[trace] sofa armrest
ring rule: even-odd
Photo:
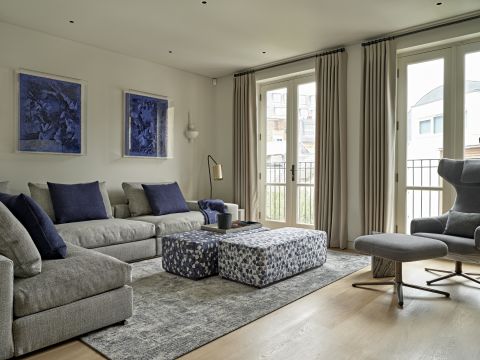
[[[424,218],[419,218],[411,220],[410,231],[411,234],[420,233],[436,233],[440,234],[444,232],[448,216],[449,215],[445,214],[438,217]]]
[[[12,333],[13,315],[13,288],[14,270],[13,261],[1,255],[0,256],[0,359],[7,359],[13,357],[14,353],[13,337]]]
[[[226,212],[232,214],[232,221],[234,221],[238,220],[238,206],[237,204],[229,203],[225,203],[226,208]],[[200,209],[197,201],[190,200],[192,201],[186,201],[188,207],[190,211],[200,211]]]
[[[475,246],[479,251],[480,249],[480,226],[478,227],[477,227],[475,232],[474,235],[475,242]]]

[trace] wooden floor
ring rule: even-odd
[[[404,287],[405,304],[403,309],[398,308],[390,286],[382,286],[370,291],[352,287],[351,282],[371,280],[369,269],[364,269],[344,278],[182,357],[183,360],[212,359],[386,359],[480,359],[480,287],[457,277],[434,287],[451,292],[450,299]],[[103,359],[100,355],[79,341],[71,341],[26,358],[40,360],[50,359],[69,360],[73,359],[86,360]],[[441,260],[404,264],[404,281],[422,285],[434,276],[422,270],[426,266],[453,270],[453,263]],[[465,265],[464,270],[480,273],[480,266]]]

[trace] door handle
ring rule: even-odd
[[[292,163],[290,171],[291,173],[291,180],[294,181],[295,181],[295,165],[293,164]]]

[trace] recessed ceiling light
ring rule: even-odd
[[[167,51],[171,54],[174,52],[171,50]]]
[[[266,51],[262,51],[262,54],[266,54],[267,52]]]
[[[74,22],[74,20],[69,20],[69,23],[73,24]]]
[[[437,2],[436,5],[439,6],[443,4],[442,2]]]
[[[201,1],[202,4],[205,5],[207,4],[207,1]]]

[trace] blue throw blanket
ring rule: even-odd
[[[203,215],[205,220],[205,224],[213,224],[217,223],[217,215],[220,213],[226,213],[226,207],[223,200],[217,199],[205,199],[198,201],[199,208]]]

